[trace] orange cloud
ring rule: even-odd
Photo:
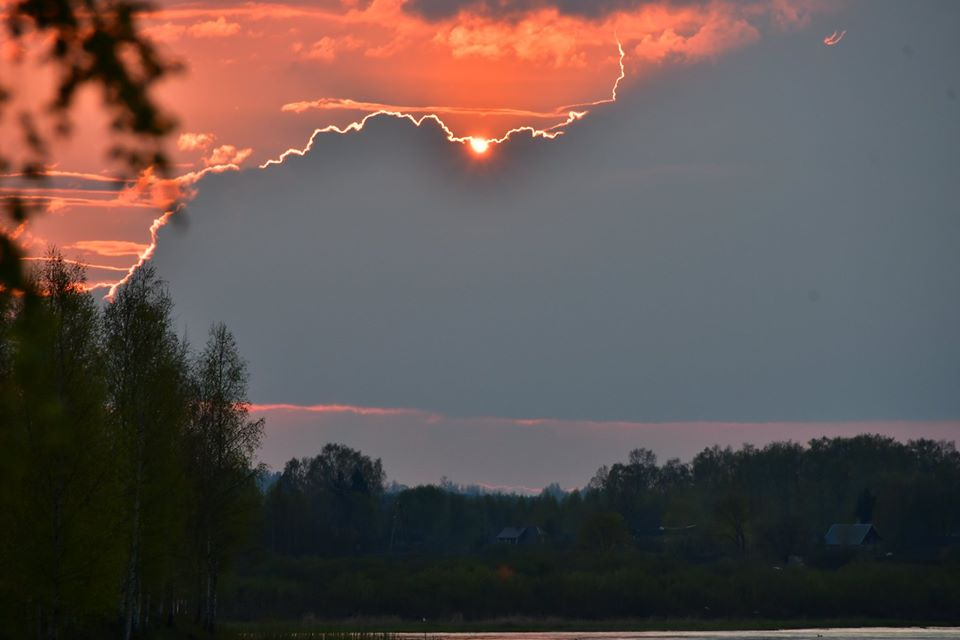
[[[292,51],[301,59],[325,62],[333,62],[339,54],[346,51],[352,51],[363,47],[362,42],[350,36],[335,38],[325,36],[316,41],[312,45],[306,46],[299,42],[294,43],[291,47]]]
[[[361,102],[350,99],[323,98],[312,101],[300,101],[286,104],[281,107],[282,112],[302,113],[310,110],[351,111],[365,112],[388,111],[398,111],[408,113],[424,113],[487,116],[508,116],[539,119],[551,119],[565,115],[562,110],[538,111],[525,109],[445,106],[434,105],[424,106],[401,105],[375,102]]]
[[[166,43],[174,42],[182,37],[186,30],[186,25],[176,24],[172,22],[166,22],[161,24],[157,24],[150,26],[144,30],[146,35],[153,40],[157,42]]]
[[[673,28],[669,28],[657,35],[646,35],[634,46],[634,53],[642,59],[657,62],[673,59],[689,62],[714,57],[725,51],[743,47],[759,39],[760,35],[759,30],[744,18],[736,18],[721,14],[710,18],[695,26],[689,35],[683,35]]]
[[[223,16],[219,16],[216,20],[203,22],[192,25],[187,28],[187,33],[193,37],[198,38],[219,38],[232,36],[238,34],[242,27],[237,23],[227,22]]]
[[[45,178],[77,178],[85,181],[98,182],[121,183],[126,182],[124,179],[102,174],[84,172],[68,171],[58,170],[54,168],[50,168],[41,172],[40,175]],[[27,175],[23,173],[7,173],[5,174],[0,174],[0,178],[9,179],[23,178]]]
[[[258,413],[281,412],[311,413],[330,414],[349,414],[365,416],[388,416],[413,415],[424,416],[437,415],[415,409],[399,408],[365,407],[351,405],[335,404],[298,405],[294,404],[252,404],[248,407],[251,412]]]
[[[211,133],[196,133],[184,132],[178,137],[177,144],[177,148],[182,151],[187,151],[204,150],[210,147],[216,140],[216,136]]]
[[[434,40],[447,46],[455,58],[474,56],[497,59],[513,55],[521,60],[549,62],[557,66],[583,67],[586,63],[586,52],[574,21],[559,17],[555,12],[543,12],[513,24],[496,23],[482,18],[475,18],[456,22],[438,33]],[[606,33],[606,41],[610,41],[613,35],[613,29]]]
[[[846,34],[846,30],[839,31],[835,31],[823,39],[824,44],[828,46],[832,46],[836,45],[843,39]]]
[[[126,268],[100,264],[96,264],[74,259],[62,258],[65,263],[86,267],[86,269],[116,272],[127,272]],[[23,261],[30,262],[40,262],[45,261],[49,258],[38,256],[29,256],[21,258]]]
[[[240,165],[252,155],[253,150],[250,148],[239,149],[233,145],[222,145],[213,149],[208,156],[204,158],[204,163],[208,166],[231,165]]]
[[[148,246],[144,244],[122,240],[90,240],[88,241],[79,241],[67,246],[66,248],[95,254],[106,257],[114,257],[139,256]]]
[[[145,33],[152,39],[158,42],[170,43],[179,40],[185,35],[198,39],[224,38],[236,35],[241,31],[241,24],[234,22],[228,22],[222,15],[215,19],[189,24],[183,24],[170,21],[149,26],[145,29]]]

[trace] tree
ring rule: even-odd
[[[606,465],[602,465],[588,483],[587,490],[593,492],[599,492],[603,491],[607,483],[610,472],[610,468]]]
[[[276,549],[295,554],[325,554],[348,553],[371,547],[378,539],[380,500],[384,491],[385,475],[380,459],[374,460],[360,452],[342,444],[326,444],[318,456],[288,462],[281,476],[268,493],[265,506],[267,536]]]
[[[35,617],[29,624],[36,636],[55,638],[74,635],[78,624],[89,616],[111,611],[121,555],[115,541],[117,496],[104,413],[106,389],[101,367],[100,318],[94,299],[84,291],[84,268],[67,264],[53,249],[32,278],[39,297],[24,300],[13,329],[11,370],[3,385],[4,427],[0,432],[2,511],[8,519],[1,530],[0,561],[8,584],[0,585],[4,598]],[[25,621],[22,614],[4,619]]]
[[[379,496],[383,491],[385,476],[380,458],[374,460],[358,451],[344,445],[331,443],[324,446],[320,454],[310,461],[306,473],[306,481],[314,487],[328,490],[338,494],[354,492],[366,495]]]
[[[584,518],[578,532],[578,543],[583,548],[604,552],[629,546],[630,538],[623,516],[615,511],[596,511]]]
[[[188,505],[183,485],[183,434],[187,417],[188,394],[188,364],[185,346],[172,331],[172,302],[164,284],[151,265],[144,265],[119,292],[105,313],[105,369],[107,374],[111,425],[114,430],[116,456],[120,463],[119,478],[123,492],[127,550],[121,600],[122,623],[126,640],[144,623],[152,595],[162,593],[172,579],[172,563],[179,546],[178,537]]]
[[[193,373],[194,394],[192,415],[189,429],[191,473],[197,497],[195,523],[201,582],[199,613],[203,626],[212,632],[216,621],[218,580],[228,554],[244,537],[253,521],[252,515],[257,505],[250,497],[257,494],[256,479],[258,469],[254,463],[254,456],[262,438],[264,420],[248,421],[247,367],[240,355],[234,337],[223,324],[215,324],[211,329],[205,349],[194,364]]]
[[[648,449],[638,448],[630,452],[627,464],[617,463],[610,468],[603,485],[603,492],[610,505],[623,515],[631,529],[650,532],[660,526],[660,508],[654,499],[654,491],[660,475],[656,460],[656,455]]]
[[[137,172],[151,166],[164,173],[168,165],[162,142],[173,129],[174,119],[162,111],[152,98],[151,91],[158,81],[181,67],[164,58],[141,32],[137,23],[139,16],[150,8],[147,3],[130,0],[15,0],[4,5],[3,10],[11,52],[25,44],[40,48],[40,59],[53,70],[56,77],[53,93],[43,113],[54,115],[56,134],[67,137],[72,129],[69,112],[78,90],[87,84],[103,89],[104,110],[111,116],[110,127],[114,139],[109,156],[123,162],[129,171]],[[17,176],[32,181],[42,180],[49,157],[49,141],[41,132],[37,115],[28,109],[18,109],[17,119],[21,130],[23,145],[16,158],[0,155],[0,172],[8,172],[15,161]],[[21,264],[21,251],[12,234],[0,231],[0,297],[12,291],[26,291],[29,283],[24,279]],[[5,213],[14,228],[26,222],[31,212],[25,200],[14,194],[5,199]],[[0,120],[15,101],[18,88],[7,86],[1,79],[15,74],[0,73]],[[24,55],[12,57],[12,65],[23,64]],[[26,78],[37,78],[40,74],[28,73]]]
[[[858,496],[855,510],[856,514],[857,522],[862,523],[871,523],[873,520],[873,513],[876,502],[876,498],[869,488],[865,488]]]

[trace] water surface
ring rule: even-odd
[[[668,640],[672,639],[695,640],[814,640],[818,639],[867,640],[918,640],[960,638],[960,627],[946,628],[918,628],[820,628],[765,631],[715,631],[711,632],[659,631],[629,632],[527,632],[453,633],[429,634],[429,640],[651,640]],[[413,634],[402,635],[410,640],[423,636]]]

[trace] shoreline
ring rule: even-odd
[[[320,620],[252,622],[224,622],[224,627],[240,633],[277,632],[397,634],[403,636],[468,634],[535,633],[682,633],[742,631],[813,631],[835,629],[901,630],[910,628],[960,632],[960,618],[953,620],[915,620],[843,618],[777,619],[752,618],[700,619],[653,618],[610,620],[575,620],[559,618],[499,618],[487,620],[469,621],[444,620],[420,622],[385,619],[326,621]]]

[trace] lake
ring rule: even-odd
[[[651,640],[668,640],[672,639],[699,640],[727,639],[734,640],[805,640],[809,639],[880,640],[884,639],[899,640],[916,640],[960,638],[960,627],[943,628],[821,628],[767,631],[733,631],[697,632],[664,631],[626,632],[562,632],[492,633],[455,633],[429,634],[429,640]],[[422,638],[422,635],[404,634],[403,638]]]
[[[717,631],[638,631],[594,632],[558,631],[515,632],[383,633],[329,633],[309,631],[278,631],[240,632],[239,637],[254,640],[596,640],[933,640],[960,639],[960,627],[916,627],[904,628],[882,627],[863,628],[816,628],[783,630]]]

